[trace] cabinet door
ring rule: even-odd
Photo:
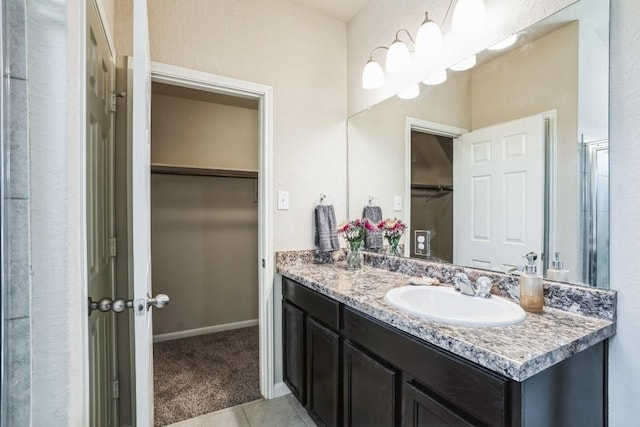
[[[305,315],[303,311],[284,300],[283,303],[283,379],[293,394],[303,406],[306,404],[306,372],[305,365],[306,359],[305,336]]]
[[[451,410],[437,402],[428,395],[406,381],[403,387],[403,427],[469,427],[478,424],[472,424]]]
[[[396,412],[395,408],[396,392],[396,372],[389,369],[359,350],[349,343],[345,342],[343,351],[344,389],[344,425],[356,427],[391,427],[395,425]]]
[[[308,383],[307,402],[307,408],[310,415],[319,425],[336,426],[341,425],[339,412],[340,392],[339,386],[340,374],[340,336],[318,323],[312,318],[307,318],[307,379]]]

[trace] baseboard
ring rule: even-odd
[[[163,334],[154,335],[153,340],[154,343],[178,339],[213,333],[237,329],[255,326],[259,325],[259,319],[251,319],[251,320],[212,326],[181,331]]]
[[[281,381],[281,382],[274,384],[273,391],[273,397],[274,399],[291,393],[290,389],[287,387],[285,383]]]

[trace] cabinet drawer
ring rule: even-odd
[[[302,309],[308,313],[308,314],[334,330],[339,330],[339,322],[340,304],[337,302],[290,279],[283,277],[283,297]]]
[[[472,365],[464,359],[447,353],[429,344],[391,327],[346,306],[344,313],[344,331],[345,337],[359,344],[401,370],[415,378],[432,392],[440,396],[484,423],[494,426],[502,426],[507,424],[509,380]]]

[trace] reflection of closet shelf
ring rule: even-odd
[[[180,175],[205,176],[239,178],[243,178],[258,179],[258,172],[256,171],[225,169],[203,168],[187,166],[180,166],[161,164],[151,164],[151,173],[161,174]]]
[[[411,184],[411,189],[414,190],[428,190],[447,191],[453,191],[453,186],[432,185],[428,184]]]

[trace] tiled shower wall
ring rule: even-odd
[[[27,91],[26,21],[26,0],[2,0],[3,14],[4,67],[3,76],[6,105],[4,125],[5,151],[5,196],[7,266],[4,302],[5,341],[3,345],[5,381],[2,390],[3,398],[2,425],[19,427],[31,425],[31,307],[29,224],[29,149]]]

